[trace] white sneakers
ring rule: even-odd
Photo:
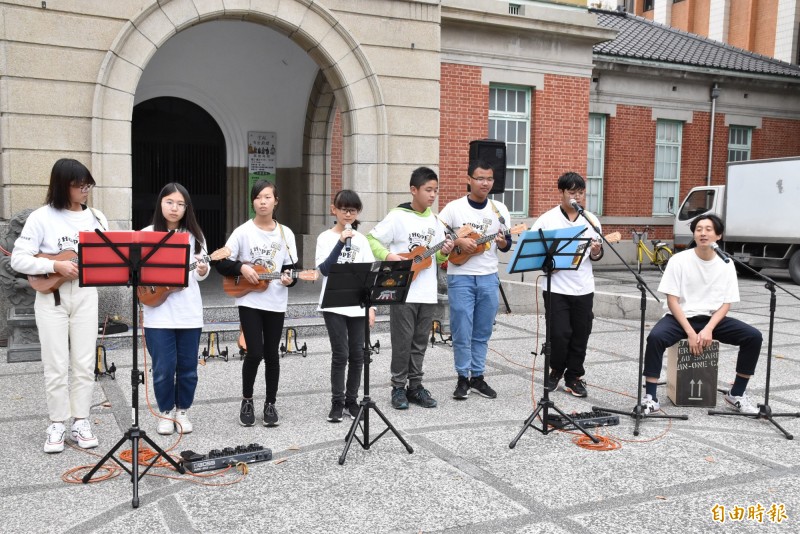
[[[44,452],[49,453],[61,453],[64,449],[64,439],[66,430],[64,424],[60,422],[53,422],[46,430],[47,438],[44,447]]]
[[[171,435],[174,431],[175,427],[174,420],[173,411],[168,411],[166,412],[161,412],[158,424],[157,429],[158,434],[163,435]]]
[[[646,415],[660,410],[660,404],[657,400],[653,400],[651,394],[646,394],[643,400],[642,407],[643,405],[643,414]]]
[[[746,392],[739,396],[734,396],[729,393],[725,395],[724,399],[729,404],[729,408],[740,413],[751,415],[759,415],[759,408],[753,404]]]
[[[179,433],[184,434],[192,433],[193,426],[188,417],[188,410],[173,410],[166,412],[161,412],[157,428],[157,432],[162,435],[171,435],[177,427]]]
[[[193,428],[192,424],[188,418],[187,410],[176,410],[175,418],[177,422],[178,431],[182,434],[187,434],[192,432]]]
[[[90,422],[86,419],[76,419],[71,428],[71,437],[81,448],[86,449],[97,447],[99,443],[98,440],[93,433]]]

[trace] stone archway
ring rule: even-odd
[[[380,85],[367,57],[353,36],[330,11],[316,3],[307,3],[301,0],[285,0],[276,5],[265,3],[263,7],[213,9],[206,3],[197,4],[189,0],[172,0],[151,5],[126,25],[117,37],[103,61],[97,80],[93,106],[92,133],[92,168],[108,186],[99,188],[95,196],[100,210],[106,203],[131,202],[131,121],[134,97],[140,76],[150,59],[167,40],[179,32],[199,23],[219,19],[242,19],[267,26],[287,36],[313,59],[323,74],[342,116],[344,186],[364,192],[364,204],[371,207],[370,212],[382,213],[383,197],[376,191],[385,191],[387,184],[387,123]],[[324,146],[310,146],[308,168],[304,170],[305,189],[313,194],[320,187],[319,178],[324,175]],[[303,226],[308,229],[312,218],[320,214],[309,212]],[[124,227],[128,221],[116,221]],[[318,209],[315,203],[308,208]]]

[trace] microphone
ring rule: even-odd
[[[350,251],[351,249],[351,237],[347,237],[345,241],[345,247],[344,247],[346,251]],[[352,225],[348,223],[345,227],[346,230],[352,230]]]
[[[726,255],[726,253],[721,250],[716,242],[715,242],[711,244],[711,247],[714,251],[725,263],[729,263],[730,262],[730,258]]]
[[[578,213],[582,215],[584,210],[584,208],[574,199],[570,199],[570,204]]]

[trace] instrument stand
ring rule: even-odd
[[[768,338],[766,382],[764,398],[764,404],[758,404],[759,409],[759,413],[754,415],[736,412],[709,410],[707,414],[712,415],[743,416],[755,419],[765,419],[774,425],[779,431],[783,433],[787,440],[793,440],[793,435],[789,433],[779,424],[773,419],[776,417],[800,417],[800,413],[773,413],[769,403],[769,394],[770,388],[774,319],[776,308],[776,292],[775,288],[778,287],[782,290],[796,299],[800,300],[800,298],[779,285],[769,277],[753,269],[733,256],[723,252],[729,258],[766,282],[765,286],[770,292],[770,316]]]
[[[618,258],[621,262],[636,279],[641,296],[640,301],[640,322],[639,345],[637,397],[637,402],[632,411],[625,411],[616,409],[592,406],[592,409],[620,415],[624,415],[634,418],[635,422],[633,435],[638,437],[640,422],[645,419],[675,419],[688,420],[688,415],[645,414],[642,402],[644,383],[644,336],[647,301],[646,292],[648,292],[660,303],[660,299],[652,292],[640,275],[633,270],[608,241],[597,226],[585,214],[583,208],[579,208],[578,212],[589,224]]]
[[[551,276],[554,270],[578,269],[591,239],[578,237],[584,230],[570,238],[557,238],[553,232],[539,229],[535,232],[526,232],[519,240],[517,250],[509,266],[509,273],[524,272],[534,270],[543,270],[546,276],[548,304],[546,308],[546,327],[544,349],[544,379],[543,395],[534,411],[528,416],[522,428],[508,446],[512,450],[528,428],[533,428],[545,435],[556,430],[547,425],[550,410],[555,411],[595,443],[599,443],[598,439],[586,430],[579,422],[556,406],[550,398],[546,382],[550,366],[551,344],[550,338],[551,326],[550,314],[552,310]],[[567,258],[569,262],[565,265],[556,261],[557,256]],[[533,424],[536,418],[541,413],[541,428]],[[570,244],[574,245],[566,250]]]
[[[101,344],[96,347],[96,364],[94,372],[95,376],[95,381],[104,376],[110,376],[112,380],[115,380],[116,367],[113,361],[110,367],[108,365],[106,355],[106,349],[104,345]]]
[[[143,278],[144,267],[149,267],[151,275],[171,269],[184,271],[183,286],[187,286],[189,250],[187,234],[177,234],[173,231],[167,232],[103,232],[95,230],[100,239],[93,238],[92,232],[81,232],[79,252],[80,286],[95,286],[130,285],[132,289],[132,346],[133,354],[131,375],[132,403],[132,424],[121,439],[106,453],[82,479],[83,484],[89,483],[92,477],[108,460],[112,460],[130,475],[133,486],[132,508],[139,508],[138,483],[161,456],[182,475],[186,470],[153,441],[139,427],[138,404],[138,386],[144,382],[144,374],[138,370],[138,288]],[[139,475],[139,440],[143,440],[157,453]],[[130,440],[132,455],[130,469],[113,455]],[[145,280],[146,285],[179,285],[173,277],[165,276],[164,283]],[[158,239],[155,243],[144,244],[137,241],[144,234],[150,234],[147,239]],[[147,262],[152,258],[157,258],[168,263]],[[150,249],[142,258],[143,248]],[[112,235],[116,242],[112,241],[106,234]]]
[[[378,302],[382,304],[402,304],[405,300],[413,274],[410,267],[412,259],[396,262],[354,263],[334,264],[329,274],[321,308],[326,308],[359,305],[364,307],[364,344],[363,381],[364,393],[359,405],[359,410],[345,438],[346,444],[337,463],[343,465],[352,442],[357,441],[365,451],[386,433],[391,431],[407,450],[409,454],[413,453],[413,449],[371,399],[369,389],[371,356],[373,352],[370,340],[369,310],[373,303]],[[369,427],[370,411],[372,410],[385,422],[386,428],[370,441]],[[363,431],[363,437],[356,436],[359,428]]]

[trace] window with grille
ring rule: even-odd
[[[589,126],[586,179],[587,180],[586,203],[586,209],[598,215],[602,215],[603,199],[603,186],[604,164],[606,117],[605,115],[599,114],[589,114]]]
[[[643,11],[650,11],[654,9],[654,0],[644,0],[643,5]]]
[[[752,127],[734,126],[729,126],[729,132],[728,155],[728,162],[751,160]]]
[[[506,142],[507,165],[505,176],[505,192],[490,196],[494,199],[503,202],[513,216],[527,216],[528,208],[528,183],[530,159],[530,89],[526,88],[503,86],[491,86],[489,94],[489,118],[488,137]]]
[[[677,205],[677,199],[679,191],[682,135],[682,122],[671,120],[658,120],[656,128],[656,142],[653,205],[653,216],[669,215],[669,202],[672,198],[673,205]]]

